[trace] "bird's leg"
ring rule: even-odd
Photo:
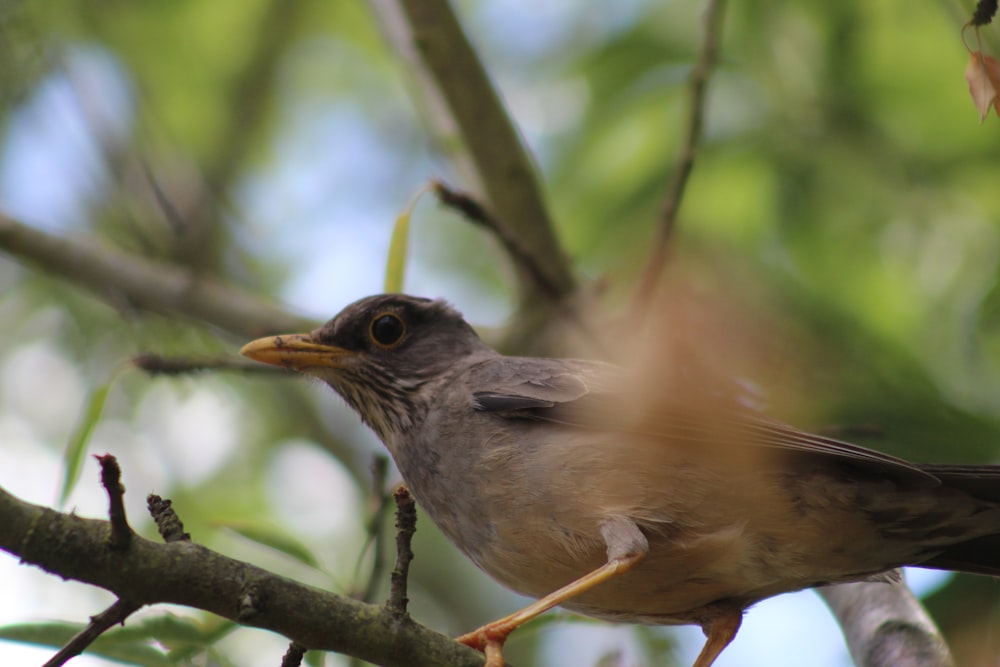
[[[503,645],[510,633],[525,623],[571,598],[617,575],[627,571],[641,561],[645,554],[640,554],[627,557],[612,559],[599,568],[551,593],[522,609],[507,616],[487,624],[471,632],[456,638],[456,641],[485,652],[488,660],[494,652],[497,658],[493,662],[487,661],[487,667],[499,667],[503,665],[500,653]]]
[[[711,667],[715,660],[734,638],[741,624],[742,618],[742,609],[731,609],[703,623],[702,628],[707,639],[693,667]]]
[[[630,570],[643,560],[648,552],[648,542],[636,524],[624,517],[615,517],[604,522],[601,527],[601,533],[607,545],[608,560],[604,565],[575,580],[518,611],[456,638],[460,642],[485,653],[487,659],[484,667],[503,667],[502,647],[509,635],[523,624],[570,599],[614,577]]]

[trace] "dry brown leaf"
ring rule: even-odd
[[[982,123],[989,112],[991,105],[995,108],[996,112],[1000,117],[1000,100],[998,100],[998,90],[1000,90],[1000,63],[994,58],[979,51],[970,52],[969,62],[964,75],[968,83],[970,94],[976,107],[980,113],[980,122]]]
[[[983,61],[985,65],[989,79],[995,91],[1000,91],[1000,63],[994,58],[990,56],[984,56]],[[994,111],[1000,118],[1000,94],[994,98]]]

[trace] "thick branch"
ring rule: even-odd
[[[39,265],[42,270],[88,289],[109,301],[124,300],[135,307],[165,314],[180,315],[198,319],[242,337],[249,338],[290,331],[308,331],[316,326],[315,322],[299,317],[236,288],[208,279],[194,277],[178,267],[151,261],[108,246],[89,241],[67,239],[26,225],[0,214],[0,249],[20,259]]]
[[[893,583],[863,582],[828,586],[817,589],[834,614],[845,636],[853,661],[857,667],[955,667],[944,639],[920,603],[902,580]]]
[[[53,574],[102,587],[135,604],[174,603],[205,610],[246,625],[275,631],[308,648],[346,653],[379,665],[405,667],[425,665],[481,667],[483,655],[405,618],[398,618],[379,606],[366,604],[316,589],[227,557],[185,540],[159,544],[135,536],[126,552],[107,548],[108,523],[58,512],[20,500],[0,489],[0,548]]]
[[[430,107],[427,122],[435,124],[446,145],[454,144],[454,134],[459,133],[471,159],[470,189],[484,196],[499,224],[504,226],[504,236],[517,238],[534,263],[545,268],[547,283],[554,287],[560,297],[567,297],[575,291],[576,284],[569,261],[556,237],[536,175],[535,167],[483,66],[469,42],[447,0],[376,0],[376,5],[386,34],[417,75],[419,91]],[[522,305],[539,303],[538,286],[534,276],[524,271],[523,263],[518,264]]]

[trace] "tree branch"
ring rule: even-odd
[[[204,610],[249,626],[275,631],[310,649],[341,652],[387,667],[409,667],[415,664],[428,665],[482,667],[482,654],[385,609],[306,586],[184,540],[158,544],[135,535],[126,551],[114,551],[107,546],[108,522],[66,514],[19,500],[0,488],[0,548],[57,576],[99,586],[134,604],[176,603]]]
[[[144,353],[133,356],[130,361],[133,366],[152,376],[162,375],[169,376],[191,375],[204,372],[234,372],[250,376],[293,377],[295,376],[284,368],[263,366],[254,362],[248,362],[241,358],[200,356],[166,356],[153,353]]]
[[[955,667],[947,646],[937,627],[902,579],[896,583],[862,582],[821,587],[817,590],[834,614],[843,632],[854,663],[858,667]]]
[[[101,456],[96,456],[101,470],[101,480],[109,499],[109,508],[110,530],[108,537],[108,546],[113,550],[122,551],[128,548],[134,535],[133,531],[127,520],[124,502],[125,489],[121,483],[121,469],[115,457],[109,454]]]
[[[682,144],[673,169],[659,217],[659,226],[651,254],[640,280],[634,302],[634,308],[642,308],[649,300],[655,290],[667,261],[676,226],[676,221],[702,136],[709,78],[716,60],[724,13],[724,0],[709,0],[705,9],[703,38],[697,61],[691,73],[689,83],[689,99],[685,128],[682,135]]]
[[[165,542],[191,541],[191,536],[184,529],[183,523],[172,507],[172,500],[164,499],[156,494],[148,494],[147,499],[147,508],[154,521],[161,536]]]
[[[577,287],[569,260],[557,240],[536,175],[535,166],[478,56],[469,42],[447,0],[376,0],[375,5],[385,33],[417,77],[419,94],[431,110],[426,121],[435,127],[445,146],[454,144],[457,135],[469,152],[458,160],[470,182],[467,187],[485,198],[499,225],[504,226],[502,237],[517,238],[534,265],[544,267],[547,285],[551,285],[561,299],[572,295]],[[524,262],[516,262],[522,308],[541,304],[536,276],[524,270]]]
[[[469,194],[452,188],[442,181],[434,180],[431,185],[433,191],[441,203],[457,211],[469,222],[492,233],[500,243],[513,263],[520,267],[521,271],[531,277],[535,286],[546,298],[557,302],[561,297],[559,287],[551,283],[544,267],[521,244],[521,239],[512,235],[510,230],[497,219]]]
[[[307,651],[306,648],[295,642],[292,642],[282,659],[279,667],[298,667],[301,663]]]
[[[155,262],[96,242],[64,238],[21,223],[0,213],[0,249],[22,260],[36,264],[46,273],[60,277],[86,289],[111,302],[123,300],[134,307],[165,314],[185,316],[198,319],[245,338],[292,331],[307,331],[317,326],[316,322],[298,316],[238,289],[210,279],[195,277],[185,270],[171,265]]]
[[[549,282],[544,267],[535,262],[535,258],[526,252],[522,246],[519,238],[509,236],[509,230],[468,193],[457,191],[438,179],[431,183],[433,190],[441,203],[457,211],[469,222],[486,229],[496,236],[512,261],[533,278],[539,294],[548,302],[550,307],[543,311],[546,318],[544,324],[549,328],[560,329],[564,324],[573,326],[580,340],[585,340],[591,353],[606,358],[610,357],[607,343],[599,333],[595,325],[575,301],[565,300],[557,287]],[[563,345],[556,351],[565,356],[569,351],[566,341],[566,330],[557,332]],[[511,329],[523,337],[526,332]],[[530,335],[537,332],[531,330],[526,333]],[[520,347],[519,351],[524,352],[524,347]]]
[[[371,468],[372,472],[372,485],[369,497],[369,507],[365,523],[366,538],[358,559],[357,567],[359,570],[364,557],[370,550],[372,555],[372,563],[364,585],[359,587],[351,597],[366,602],[373,602],[376,591],[385,569],[385,550],[383,544],[383,527],[389,500],[392,495],[385,490],[389,461],[387,455],[379,454],[374,456]]]
[[[416,529],[416,511],[415,502],[407,487],[401,485],[394,491],[393,496],[397,507],[396,514],[396,541],[397,551],[396,562],[390,577],[390,590],[386,608],[395,616],[402,619],[408,617],[407,608],[408,602],[407,591],[409,567],[414,555],[411,548],[411,541]]]
[[[100,636],[115,625],[124,623],[127,617],[139,609],[141,605],[118,599],[103,612],[92,617],[90,623],[51,658],[42,667],[59,667],[65,664],[72,658],[80,655]]]

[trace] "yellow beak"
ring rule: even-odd
[[[240,354],[256,361],[301,371],[313,367],[342,367],[342,359],[356,353],[339,347],[314,343],[310,334],[289,334],[262,338],[249,342],[240,350]]]

